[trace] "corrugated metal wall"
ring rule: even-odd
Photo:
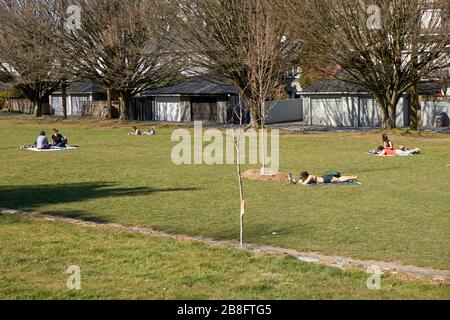
[[[83,103],[87,102],[92,101],[92,97],[89,95],[67,95],[67,114],[70,116],[82,116],[82,109]],[[62,95],[51,95],[50,100],[51,107],[55,115],[62,115]]]
[[[304,117],[303,98],[298,99],[292,99],[272,101],[266,102],[266,111],[268,114],[266,121],[267,124],[271,124],[291,122],[303,121]],[[233,96],[229,98],[228,107],[228,119],[233,119],[234,123],[238,123],[239,121],[236,113],[240,114],[239,113],[239,102],[245,110],[244,113],[244,123],[249,123],[250,119],[250,114],[247,110],[245,100],[241,99],[237,96]]]
[[[190,107],[184,100],[183,103],[180,97],[163,96],[165,97],[156,97],[155,100],[153,116],[153,120],[157,121],[178,122],[190,122]]]
[[[154,100],[150,98],[134,98],[131,102],[130,113],[130,117],[132,120],[145,121],[149,121],[153,120],[153,118]]]
[[[217,97],[209,97],[167,96],[159,96],[154,98],[153,109],[153,121],[178,122],[184,122],[201,121],[217,123],[226,123],[228,119],[227,112],[228,102],[219,100]]]
[[[190,99],[191,109],[191,115],[192,121],[201,121],[213,123],[218,123],[223,124],[227,122],[227,111],[228,101],[222,101],[215,97],[193,97]]]
[[[288,100],[271,101],[266,103],[266,112],[268,113],[267,124],[272,124],[279,123],[288,122],[303,121],[303,99],[290,99]]]
[[[11,99],[7,99],[4,107],[9,111],[12,112],[17,112],[25,114],[33,114],[34,110],[34,106],[32,102],[28,99],[21,99],[9,98]],[[51,112],[51,108],[49,103],[44,103],[42,107],[42,113],[46,115],[50,114]]]
[[[382,127],[381,117],[378,110],[375,99],[365,96],[347,96],[315,95],[313,96],[305,96],[303,105],[304,111],[304,121],[306,125],[315,126],[344,127]],[[397,109],[397,114],[396,123],[398,127],[404,127],[409,125],[409,109],[408,96],[400,99]]]
[[[445,97],[439,98],[440,97],[432,99],[427,99],[421,103],[422,109],[422,127],[435,127],[436,125],[438,114],[442,112],[446,113],[448,118],[450,115],[450,97]]]

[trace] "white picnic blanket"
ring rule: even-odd
[[[62,148],[56,147],[51,147],[50,149],[46,149],[28,148],[24,149],[28,151],[39,152],[50,152],[63,151],[74,150],[78,150],[78,147],[72,147]]]

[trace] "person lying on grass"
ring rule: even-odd
[[[154,128],[151,128],[150,131],[144,131],[142,134],[142,135],[147,136],[152,136],[156,135],[156,132]]]
[[[131,129],[131,133],[130,131],[128,135],[131,136],[138,136],[142,135],[142,134],[141,130],[134,126]]]
[[[403,146],[399,149],[393,150],[380,146],[377,151],[377,154],[381,156],[410,156],[418,154],[422,153],[421,152],[421,150],[417,148],[410,150]]]
[[[155,129],[153,128],[149,131],[142,131],[136,127],[132,127],[132,131],[128,134],[131,136],[152,136],[156,135]]]
[[[309,173],[305,171],[300,173],[300,178],[297,182],[293,181],[291,175],[289,175],[289,179],[291,183],[304,185],[317,184],[343,183],[348,182],[354,182],[359,178],[356,176],[344,176],[338,177],[330,175],[321,176],[317,176],[309,174]]]

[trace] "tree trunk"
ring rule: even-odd
[[[251,125],[253,129],[262,129],[263,125],[263,120],[262,115],[260,111],[260,109],[258,105],[255,106],[250,108],[251,118]]]
[[[240,245],[243,246],[244,240],[244,221],[246,206],[246,202],[245,202],[243,185],[241,168],[240,163],[240,161],[238,157],[237,172],[239,185],[240,199]],[[240,151],[237,151],[237,156],[240,157]],[[238,145],[238,149],[240,149],[240,145]]]
[[[397,103],[390,103],[388,106],[388,112],[389,116],[387,122],[387,128],[385,129],[392,129],[396,128],[396,115]]]
[[[262,101],[259,101],[258,107],[260,119],[259,120],[260,129],[265,129],[267,115],[266,112],[266,107],[265,105],[266,103],[264,99],[260,100]]]
[[[421,108],[420,104],[418,91],[417,87],[417,83],[415,83],[412,87],[410,93],[409,109],[410,125],[410,129],[416,131],[418,130],[419,124],[419,115]]]
[[[241,159],[241,151],[242,129],[242,120],[239,128],[239,132],[237,137],[235,136],[233,137],[235,149],[236,159],[236,166],[238,182],[239,186],[240,204],[240,245],[243,246],[244,242],[244,220],[246,207],[246,203],[245,199],[243,182],[242,175],[240,157]],[[235,135],[235,132],[232,134]]]
[[[39,100],[33,102],[34,106],[34,117],[38,118],[41,117],[42,117],[43,101]]]
[[[409,121],[410,129],[416,131],[418,130],[419,118],[419,112],[421,108],[420,106],[418,89],[417,84],[417,80],[412,87],[410,91],[409,112]],[[418,31],[415,27],[412,34],[411,49],[411,59],[414,64],[418,65],[419,61],[418,46]],[[414,69],[413,74],[414,77],[417,78],[417,70]],[[416,24],[419,25],[421,21],[416,21]]]
[[[64,80],[62,84],[62,108],[63,118],[66,119],[67,119],[67,86],[66,88],[67,82]]]
[[[251,127],[256,130],[260,128],[260,125],[258,120],[258,116],[256,112],[252,111],[251,114]]]
[[[388,108],[389,114],[389,118],[388,125],[389,125],[388,129],[393,129],[397,127],[396,123],[397,119],[397,107],[400,100],[401,96],[398,92],[399,91],[394,91],[391,96],[389,100]]]
[[[233,127],[233,142],[235,150],[236,160],[235,158],[236,164],[236,168],[239,187],[240,205],[240,246],[242,247],[244,244],[244,221],[246,209],[246,204],[244,191],[244,187],[241,168],[241,147],[242,139],[246,139],[243,136],[243,120],[244,115],[243,114],[243,110],[241,100],[241,96],[239,96],[239,108],[240,112],[239,119],[240,123],[239,124],[239,130],[237,136],[235,131]]]
[[[259,117],[256,107],[252,104],[254,103],[248,103],[248,106],[247,106],[250,110],[250,123],[252,128],[256,129],[260,128],[259,127],[258,121]]]
[[[381,119],[383,128],[388,130],[389,124],[388,125],[389,120],[389,116],[388,109],[384,104],[384,103],[377,98],[376,101],[378,110],[380,114]]]
[[[397,106],[401,96],[397,93],[399,92],[394,90],[391,92],[387,92],[383,95],[373,92],[376,99],[378,110],[380,114],[382,120],[382,124],[384,129],[392,129],[396,128]]]
[[[130,100],[131,102],[130,96],[126,93],[121,93],[120,96],[120,120],[125,121],[129,120],[129,114]]]
[[[108,113],[107,117],[112,118],[112,113],[113,115],[112,108],[112,96],[111,89],[107,89],[107,105]]]

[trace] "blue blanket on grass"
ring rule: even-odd
[[[344,185],[362,185],[362,183],[355,181],[351,182],[341,182],[333,183],[317,184],[311,184],[308,186],[320,186],[322,185],[327,186]]]

